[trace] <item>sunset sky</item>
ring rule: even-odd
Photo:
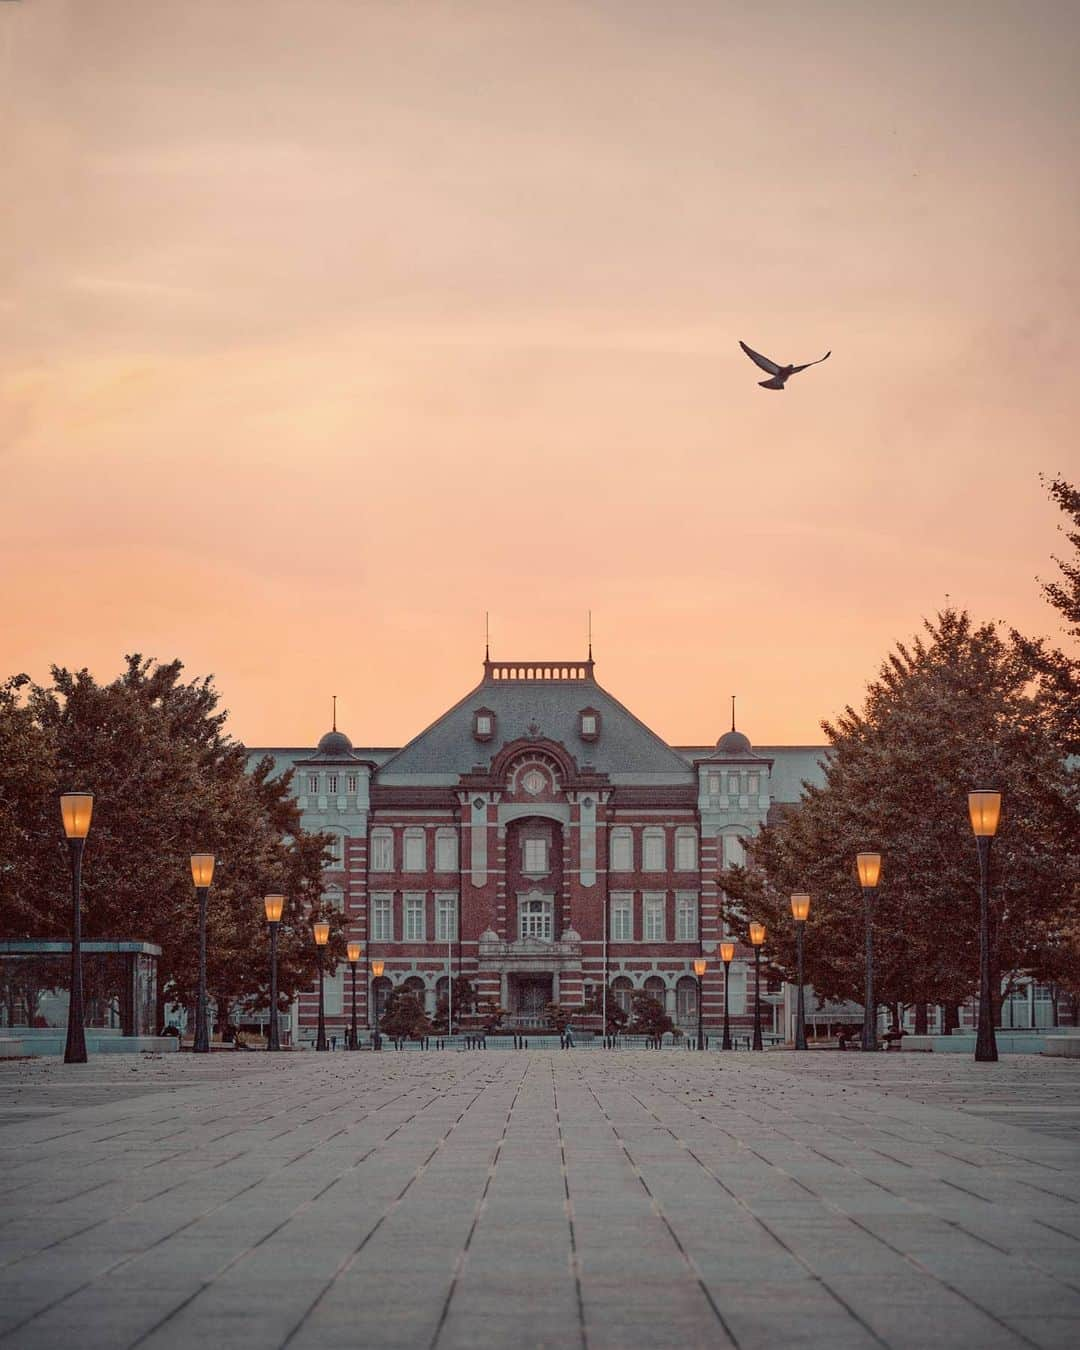
[[[580,657],[591,607],[599,680],[672,742],[714,741],[738,691],[741,727],[758,743],[819,741],[818,721],[858,697],[888,648],[947,601],[1037,632],[1057,632],[1035,578],[1052,576],[1058,518],[1037,474],[1080,475],[1077,333],[1080,320],[1080,7],[1073,2],[771,0],[768,5],[711,0],[24,0],[0,4],[0,454],[4,596],[0,670],[45,678],[53,660],[113,677],[126,651],[184,660],[190,674],[215,673],[236,735],[253,744],[313,744],[338,694],[340,724],[359,744],[401,744],[477,681],[488,609],[496,658]],[[770,394],[738,339],[785,361],[832,358]]]

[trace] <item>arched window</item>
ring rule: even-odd
[[[664,980],[658,976],[649,976],[644,983],[644,992],[656,1001],[662,1009],[666,1009],[666,986]]]
[[[392,988],[391,980],[384,976],[373,980],[372,987],[372,994],[376,1018],[380,1020],[385,1012]]]
[[[552,903],[549,898],[529,898],[519,899],[519,935],[520,939],[531,938],[550,941],[552,937]]]
[[[632,1011],[633,983],[627,976],[618,976],[611,982],[611,993],[618,1007],[628,1014]]]
[[[423,1004],[424,999],[425,987],[423,979],[418,976],[410,976],[405,979],[402,986],[403,989],[414,996]]]

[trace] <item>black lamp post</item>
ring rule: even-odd
[[[73,907],[71,953],[71,968],[67,1034],[64,1059],[65,1063],[87,1063],[81,951],[81,874],[83,849],[91,821],[93,805],[93,794],[84,792],[61,793],[60,802],[63,825],[68,841],[72,875],[72,899]]]
[[[324,962],[323,950],[329,940],[330,924],[325,921],[315,921],[313,925],[313,932],[316,949],[319,977],[318,1021],[315,1051],[328,1051],[329,1047],[326,1034],[325,1023]]]
[[[755,960],[755,1001],[753,1047],[753,1051],[763,1051],[761,1020],[760,973],[760,952],[766,936],[765,926],[759,923],[750,923],[749,928],[750,941],[754,948]]]
[[[810,906],[810,895],[803,893],[791,895],[791,906],[796,932],[797,966],[797,984],[795,1046],[795,1050],[806,1050],[804,987],[803,960],[803,949],[804,929]]]
[[[729,1017],[729,980],[730,966],[734,956],[735,946],[734,942],[720,942],[720,952],[724,970],[724,1009],[722,1050],[730,1051],[732,1046]]]
[[[859,852],[856,859],[860,884],[863,897],[865,944],[865,971],[864,1016],[862,1047],[865,1052],[877,1050],[877,1022],[873,972],[873,893],[880,881],[882,859],[879,853]]]
[[[378,1003],[377,991],[374,982],[382,978],[386,963],[381,959],[375,959],[370,961],[370,969],[373,976],[369,1006],[371,1010],[369,1014],[373,1030],[372,1040],[373,1048],[377,1051],[381,1050],[381,1034],[379,1030]]]
[[[278,932],[285,901],[285,896],[275,894],[264,896],[265,911],[270,931],[270,1017],[267,1036],[267,1051],[280,1051],[280,1035],[278,1010],[277,961]]]
[[[207,899],[215,868],[215,856],[210,853],[198,853],[192,855],[190,860],[192,876],[199,902],[199,967],[195,1033],[193,1047],[194,1053],[210,1053],[207,1001]]]
[[[968,794],[969,814],[977,844],[980,873],[980,986],[978,1020],[975,1056],[976,1061],[993,1062],[998,1060],[994,1022],[991,977],[989,918],[989,884],[991,843],[999,825],[1001,805],[1001,794],[998,790],[974,790]]]
[[[356,984],[357,964],[363,951],[360,942],[348,942],[347,949],[347,955],[351,970],[352,1008],[352,1022],[349,1049],[354,1051],[358,1049],[357,999]]]
[[[698,1016],[697,1039],[697,1051],[704,1051],[703,1026],[703,977],[707,968],[707,960],[703,957],[694,959],[693,966],[694,972],[697,978],[697,1010]]]

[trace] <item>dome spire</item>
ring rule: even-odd
[[[335,693],[332,697],[332,730],[336,732],[337,731],[336,718],[336,705],[337,697]]]
[[[732,693],[731,698],[732,712],[731,729],[732,733],[736,731],[736,720],[735,713],[736,695]]]

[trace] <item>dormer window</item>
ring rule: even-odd
[[[484,742],[489,741],[494,737],[496,722],[495,714],[491,710],[483,708],[475,711],[474,716],[473,736],[477,741]]]
[[[598,739],[600,728],[600,715],[598,711],[592,708],[585,708],[580,711],[578,733],[580,738],[588,743]]]

